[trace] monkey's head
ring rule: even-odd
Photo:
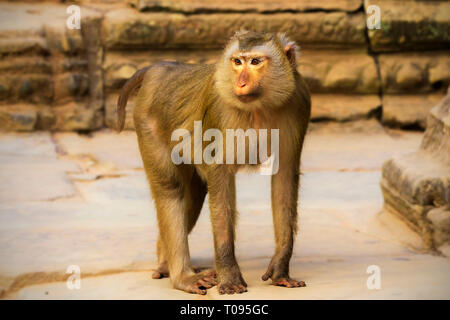
[[[215,84],[219,94],[227,103],[240,109],[249,111],[261,108],[276,109],[284,104],[292,94],[295,88],[295,80],[296,60],[298,53],[298,47],[283,34],[265,33],[259,33],[248,31],[239,31],[230,40],[224,52],[223,58],[217,65],[215,76]]]

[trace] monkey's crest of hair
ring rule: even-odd
[[[223,58],[216,64],[215,81],[215,85],[219,95],[226,104],[240,109],[249,111],[259,109],[274,110],[284,105],[291,96],[294,91],[296,83],[295,79],[297,72],[296,67],[299,54],[299,48],[295,42],[291,40],[283,33],[262,33],[245,30],[240,30],[234,34],[228,43],[225,48]],[[231,67],[230,62],[232,55],[237,53],[252,52],[264,52],[269,60],[267,71],[259,84],[261,92],[257,99],[249,102],[243,102],[233,93],[233,87],[235,82],[233,71]],[[288,59],[285,49],[288,48],[293,55],[292,59]]]

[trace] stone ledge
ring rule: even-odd
[[[179,0],[175,1],[167,0],[160,0],[155,2],[154,0],[128,0],[129,3],[141,11],[153,11],[162,10],[174,12],[194,13],[215,12],[254,12],[263,13],[289,11],[289,12],[296,11],[300,12],[312,10],[316,11],[320,10],[335,11],[357,11],[362,5],[362,0],[324,0],[320,1],[312,0],[285,0],[281,1],[277,0],[248,0],[244,1],[238,0],[214,1],[206,0]]]
[[[103,22],[103,35],[107,49],[125,49],[174,48],[222,48],[235,31],[244,28],[287,33],[302,46],[345,47],[364,47],[366,43],[364,35],[365,23],[362,13],[349,14],[344,12],[337,12],[327,13],[321,12],[293,14],[289,13],[283,13],[270,15],[256,14],[210,14],[186,15],[170,13],[138,13],[131,9],[118,9],[106,13]]]

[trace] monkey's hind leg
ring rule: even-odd
[[[153,272],[152,277],[154,279],[159,279],[167,277],[169,277],[169,272],[167,258],[165,257],[163,249],[161,236],[160,235],[158,236],[157,245],[157,246],[158,268]]]
[[[186,213],[187,213],[188,233],[191,232],[196,223],[202,208],[207,191],[206,183],[204,183],[196,172],[194,172],[191,181],[189,189],[187,192],[188,193]],[[162,244],[161,236],[159,236],[157,243],[158,268],[156,269],[152,275],[152,279],[160,279],[165,277],[169,277],[169,271],[167,259]],[[197,268],[199,269],[194,269],[196,273],[203,271],[207,271],[203,268]],[[211,273],[215,273],[213,270]]]
[[[163,181],[159,176],[158,183],[152,184],[155,203],[156,205],[161,241],[164,255],[167,259],[170,278],[175,288],[191,293],[202,294],[206,294],[206,289],[210,288],[216,285],[215,275],[209,271],[195,273],[190,263],[190,259],[188,243],[188,221],[187,210],[189,201],[186,197],[185,186],[182,182],[173,181]]]
[[[188,214],[190,204],[189,195],[190,183],[193,173],[193,169],[182,166],[176,166],[171,160],[170,152],[160,146],[160,139],[156,126],[148,126],[148,122],[145,117],[141,119],[140,114],[136,112],[141,105],[137,104],[135,109],[135,123],[139,146],[146,173],[151,189],[156,208],[160,241],[160,262],[167,261],[170,278],[172,283],[175,288],[191,293],[206,294],[206,289],[210,288],[216,284],[215,275],[209,270],[197,273],[191,268],[188,242],[189,223]],[[191,219],[194,223],[197,219]]]

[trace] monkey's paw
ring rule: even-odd
[[[175,282],[175,288],[182,290],[189,293],[204,295],[208,292],[205,290],[211,288],[217,284],[216,275],[214,270],[206,270],[196,274],[184,277],[183,277]]]
[[[303,281],[298,281],[294,279],[288,278],[282,278],[278,279],[272,280],[272,284],[277,286],[281,286],[289,288],[300,287],[306,287],[306,283]]]
[[[268,271],[262,276],[262,280],[265,281],[269,279],[270,277],[272,280],[272,284],[277,286],[281,286],[289,288],[302,287],[306,287],[306,283],[303,281],[298,281],[289,277],[290,276],[282,277],[273,277],[273,269],[269,267]]]
[[[159,279],[167,277],[169,277],[169,272],[167,264],[162,264],[153,272],[152,277],[154,279]]]
[[[222,294],[227,294],[242,293],[247,292],[247,283],[242,279],[240,279],[236,281],[231,281],[218,284],[218,288],[219,294],[224,295]]]

